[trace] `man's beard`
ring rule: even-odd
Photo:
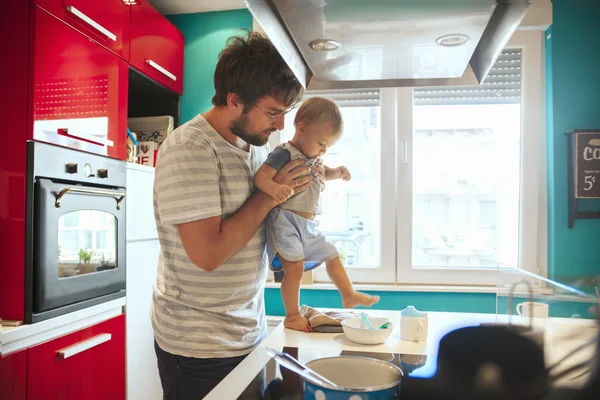
[[[261,146],[265,145],[268,141],[268,136],[262,136],[263,133],[268,132],[272,132],[276,130],[274,129],[267,130],[257,133],[249,132],[247,128],[247,116],[243,113],[238,119],[233,121],[230,125],[231,132],[246,142],[252,145],[257,146]]]

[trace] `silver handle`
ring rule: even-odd
[[[99,345],[108,341],[112,339],[112,335],[107,333],[108,334],[101,334],[81,342],[58,351],[56,356],[62,359],[66,359],[75,355],[83,352]]]
[[[408,140],[405,138],[403,138],[402,146],[401,163],[403,164],[407,164],[408,162]]]
[[[71,13],[104,35],[108,38],[114,41],[117,41],[117,36],[107,29],[80,11],[76,8],[72,6],[66,6],[67,11]]]
[[[177,76],[170,72],[166,69],[157,63],[150,59],[146,59],[146,63],[166,76],[172,80],[175,81],[177,80]]]
[[[328,387],[333,389],[338,388],[338,385],[334,383],[302,364],[292,356],[286,353],[276,351],[270,348],[265,348],[266,353],[281,365],[290,370],[303,377],[314,384],[321,386]]]
[[[103,190],[95,189],[90,189],[74,187],[68,187],[61,190],[56,196],[55,205],[56,209],[61,207],[61,200],[64,195],[70,192],[72,193],[89,194],[107,196],[118,196],[116,208],[120,211],[122,202],[125,198],[125,193],[119,192],[115,192]]]

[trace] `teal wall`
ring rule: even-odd
[[[420,310],[435,311],[464,312],[479,313],[496,313],[496,296],[492,293],[449,293],[427,292],[368,291],[369,294],[381,296],[381,301],[372,308],[387,310],[400,310],[411,304]],[[342,308],[341,301],[338,291],[333,290],[326,290],[307,289],[301,290],[300,303],[316,307]],[[269,288],[265,290],[266,315],[285,316],[285,311],[281,298],[280,290],[276,288]]]
[[[547,102],[548,120],[547,128],[549,231],[549,271],[551,277],[564,282],[568,282],[581,277],[600,274],[600,220],[576,220],[574,228],[568,229],[567,186],[567,139],[564,132],[571,129],[600,129],[600,0],[553,0],[553,25],[547,33],[551,35],[546,44],[547,92],[548,97]],[[600,209],[600,201],[593,201],[582,205],[590,209]]]
[[[429,292],[406,292],[368,291],[369,294],[381,296],[381,300],[372,309],[387,310],[401,310],[411,304],[420,310],[444,312],[496,313],[496,295],[492,293],[451,293]],[[312,307],[335,308],[342,308],[340,297],[336,290],[324,290],[306,289],[301,291],[300,304],[306,304]],[[575,315],[585,318],[591,318],[595,317],[590,312],[590,303],[571,302],[555,300],[556,301],[541,301],[550,305],[550,312],[552,317],[570,318]],[[285,316],[285,311],[281,298],[279,288],[267,288],[265,291],[266,315]],[[500,297],[498,304],[498,314],[508,314],[508,302],[506,297]],[[512,304],[513,314],[515,314],[515,307],[519,302],[530,301],[524,297],[514,297]]]
[[[184,71],[184,94],[181,99],[180,106],[180,123],[184,123],[201,113],[209,110],[212,106],[211,99],[214,94],[213,76],[219,53],[225,45],[227,38],[237,33],[242,29],[252,30],[252,17],[249,11],[245,9],[240,10],[224,11],[190,14],[173,15],[167,17],[183,34],[185,38]]]

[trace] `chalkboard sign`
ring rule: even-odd
[[[569,228],[573,227],[575,219],[582,218],[600,218],[600,212],[586,212],[578,211],[578,200],[583,199],[600,199],[600,129],[596,130],[572,130],[565,133],[569,136],[569,149],[568,154],[569,172]]]
[[[596,132],[575,132],[575,144],[574,149],[576,153],[575,166],[575,179],[576,185],[575,196],[580,199],[585,198],[600,198],[600,131]]]

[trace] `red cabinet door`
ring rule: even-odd
[[[183,77],[184,39],[182,33],[145,0],[138,0],[131,8],[131,31],[130,64],[135,68],[156,81],[179,94],[183,94]]]
[[[128,75],[128,66],[125,61],[90,40],[66,24],[38,7],[34,7],[33,42],[32,46],[33,80],[33,139],[62,145],[121,159],[126,159],[126,146]]]
[[[26,400],[26,391],[27,387],[26,383],[27,373],[27,351],[24,350],[19,352],[4,356],[0,356],[0,397],[12,400]]]
[[[128,61],[129,54],[130,32],[130,2],[121,0],[38,0],[34,0],[35,4],[57,17],[121,57]]]
[[[6,320],[24,321],[25,302],[25,227],[26,171],[27,167],[26,156],[26,143],[28,131],[28,113],[29,19],[30,5],[27,0],[15,0],[0,3],[0,36],[1,48],[4,56],[0,62],[0,75],[2,92],[0,96],[0,121],[2,121],[2,154],[0,158],[0,239],[0,252],[4,259],[0,266],[0,317]]]
[[[28,349],[27,386],[28,400],[105,400],[109,399],[114,400],[125,399],[126,395],[125,358],[125,316],[122,315],[93,326],[39,345]]]

